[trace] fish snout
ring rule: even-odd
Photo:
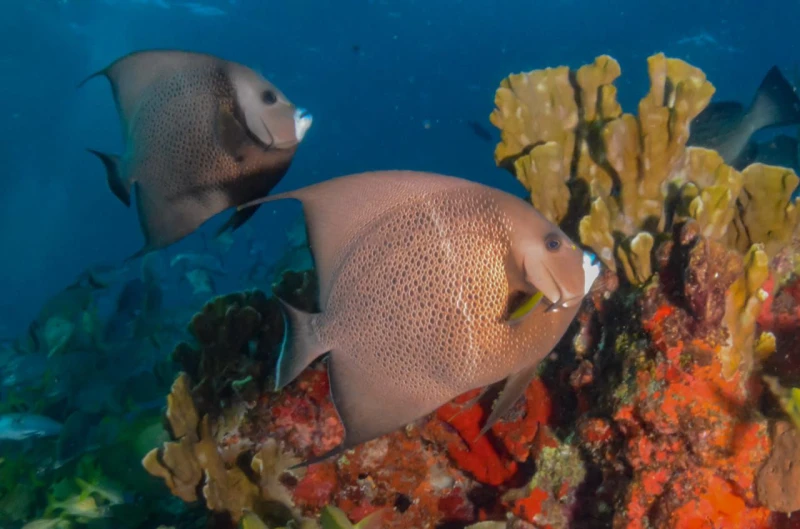
[[[297,108],[294,113],[295,135],[297,142],[301,142],[312,124],[313,120],[313,116],[304,108]]]
[[[297,108],[292,105],[282,105],[282,108],[268,107],[261,117],[262,125],[268,132],[272,139],[271,146],[277,149],[289,149],[295,147],[303,140],[313,121],[311,114],[305,108]]]
[[[545,312],[550,312],[552,313],[557,312],[560,310],[572,308],[581,303],[584,296],[580,295],[581,296],[575,296],[565,299],[561,298],[556,302],[551,303],[546,309]]]
[[[595,255],[589,252],[583,251],[581,259],[582,277],[582,281],[578,280],[580,278],[570,278],[570,281],[558,281],[552,271],[548,270],[553,278],[553,283],[558,287],[558,298],[550,298],[545,294],[549,299],[551,303],[546,310],[548,312],[556,312],[559,310],[573,308],[581,303],[583,299],[589,292],[594,282],[600,274],[600,265],[599,261]]]

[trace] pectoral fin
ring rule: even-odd
[[[493,408],[482,429],[479,435],[483,435],[516,404],[520,397],[522,397],[528,387],[535,377],[537,372],[538,362],[532,366],[526,368],[508,377],[502,391],[493,404]]]
[[[243,225],[255,214],[259,207],[260,206],[256,205],[246,209],[241,209],[234,212],[231,216],[217,231],[214,238],[218,238],[229,232],[232,233]]]

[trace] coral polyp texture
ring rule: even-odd
[[[319,360],[279,393],[268,390],[284,331],[279,302],[256,291],[213,299],[192,323],[196,343],[179,345],[174,357],[184,367],[169,396],[167,419],[172,440],[145,456],[144,466],[186,502],[204,502],[213,527],[439,529],[518,529],[787,528],[798,522],[789,515],[800,508],[800,388],[800,332],[800,266],[796,203],[791,198],[799,180],[791,169],[757,164],[736,172],[715,151],[686,146],[692,121],[712,99],[714,88],[697,67],[659,54],[649,58],[650,91],[640,102],[637,115],[622,112],[613,82],[622,74],[618,63],[606,55],[576,70],[560,67],[512,75],[500,83],[491,120],[502,132],[494,158],[527,188],[532,204],[602,260],[606,267],[572,326],[517,404],[483,436],[479,433],[491,409],[492,392],[470,391],[409,426],[307,468],[293,468],[295,462],[325,453],[340,443],[344,432],[331,401],[326,370]],[[279,296],[299,307],[313,311],[317,294],[313,271],[286,273],[275,287]]]

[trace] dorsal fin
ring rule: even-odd
[[[420,199],[431,194],[461,186],[477,185],[469,181],[453,177],[407,171],[382,171],[356,174],[332,179],[300,189],[264,198],[244,205],[240,209],[275,200],[290,198],[298,200],[302,203],[310,246],[319,278],[321,307],[325,306],[330,290],[333,277],[342,257],[347,253],[350,243],[364,227],[389,210]]]
[[[89,76],[78,85],[81,86],[91,79],[98,76],[103,75],[109,79],[117,106],[121,116],[125,121],[129,120],[136,108],[138,103],[150,87],[162,77],[190,67],[216,63],[222,61],[212,56],[198,53],[175,50],[148,50],[131,53],[115,61],[103,69]]]

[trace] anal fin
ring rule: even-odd
[[[87,151],[98,157],[105,167],[107,175],[107,179],[109,187],[116,197],[127,206],[129,207],[131,203],[130,196],[130,185],[122,179],[120,172],[120,157],[117,155],[109,154],[87,148]]]
[[[538,366],[538,362],[508,377],[504,386],[500,394],[495,401],[491,412],[480,432],[479,436],[484,434],[515,405],[518,400],[522,397],[526,390],[537,374]]]

